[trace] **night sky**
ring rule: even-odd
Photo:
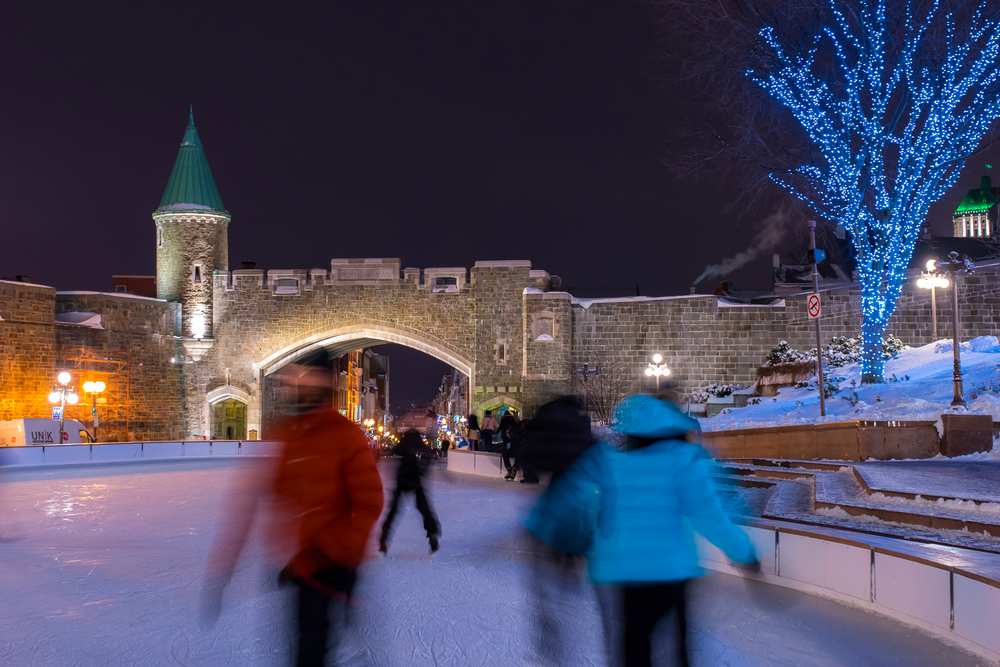
[[[673,86],[658,51],[656,29],[645,2],[524,1],[408,3],[365,0],[307,5],[232,3],[21,3],[7,7],[0,46],[4,95],[0,187],[3,210],[0,275],[22,274],[60,289],[110,291],[112,274],[155,273],[153,210],[158,206],[181,141],[190,104],[223,200],[233,217],[229,235],[231,265],[250,259],[260,268],[328,267],[332,257],[400,257],[404,266],[471,266],[477,260],[528,259],[571,285],[629,287],[638,283],[644,295],[682,294],[704,267],[744,248],[757,230],[751,220],[734,223],[724,194],[674,181],[663,162],[671,123],[692,92]],[[934,229],[943,232],[950,227],[949,214],[967,187],[977,186],[983,158],[970,163],[960,189],[934,211]],[[733,276],[745,288],[770,286],[770,257]]]

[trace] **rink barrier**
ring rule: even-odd
[[[258,456],[277,456],[280,452],[280,443],[267,441],[212,441],[199,440],[193,441],[100,443],[72,445],[30,446],[0,448],[0,466],[31,466],[58,465],[99,462],[118,462],[188,458]]]
[[[914,626],[993,661],[1000,662],[1000,633],[996,629],[996,619],[1000,619],[1000,582],[981,574],[898,551],[828,534],[819,535],[800,528],[790,528],[751,521],[741,526],[751,539],[761,564],[761,574],[752,574],[733,566],[720,550],[698,536],[701,563],[706,568],[799,590],[887,616]],[[451,450],[446,465],[449,471],[499,478],[503,476],[500,454]]]
[[[750,524],[742,526],[754,545],[761,564],[761,574],[750,573],[733,566],[720,550],[698,536],[701,563],[706,568],[799,590],[879,613],[917,627],[993,661],[1000,661],[1000,634],[996,629],[996,619],[1000,618],[1000,582],[976,572],[853,540],[827,535],[819,536],[800,529]]]

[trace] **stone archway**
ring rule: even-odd
[[[267,378],[277,372],[285,365],[317,349],[327,348],[335,357],[360,348],[389,343],[402,345],[425,353],[450,365],[470,378],[471,383],[475,373],[475,364],[443,342],[418,333],[377,325],[355,325],[312,333],[269,353],[258,363],[254,365],[257,382],[255,391],[249,395],[248,427],[262,433],[265,420],[264,408]]]
[[[224,385],[206,393],[206,406],[209,419],[209,435],[211,440],[245,440],[248,436],[248,410],[252,395],[238,387],[230,385]]]

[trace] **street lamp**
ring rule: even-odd
[[[963,396],[962,375],[960,362],[959,331],[960,324],[958,310],[958,287],[957,278],[959,273],[972,274],[975,265],[965,256],[959,260],[959,254],[953,251],[949,253],[949,260],[945,262],[933,260],[934,268],[946,271],[950,276],[950,281],[953,285],[952,294],[953,326],[953,344],[954,366],[953,374],[954,394],[951,406],[965,406],[966,402]],[[931,268],[930,261],[927,268]]]
[[[59,445],[63,442],[65,411],[66,404],[74,405],[79,402],[79,396],[75,393],[74,388],[68,386],[72,378],[68,372],[63,371],[58,374],[57,379],[58,384],[54,386],[53,390],[49,395],[48,399],[52,404],[60,403],[59,436]]]
[[[670,371],[666,364],[662,363],[663,357],[658,353],[653,355],[652,361],[645,370],[645,375],[648,377],[654,377],[655,375],[657,394],[660,390],[660,377],[665,377],[670,375]]]
[[[947,277],[937,272],[937,261],[932,259],[928,261],[926,265],[927,271],[923,273],[917,281],[918,288],[931,289],[933,339],[937,341],[938,335],[936,307],[936,288],[947,288],[950,283]]]
[[[582,374],[584,390],[584,396],[585,410],[588,416],[590,415],[588,393],[588,379],[591,374],[596,374],[600,371],[597,367],[593,367],[586,361],[582,366],[574,368],[574,372]]]
[[[96,440],[97,437],[97,430],[99,425],[99,421],[96,408],[97,402],[97,395],[104,392],[106,388],[106,384],[102,381],[97,381],[95,382],[85,382],[83,386],[84,392],[92,395],[92,412],[93,428],[94,430],[93,435]]]

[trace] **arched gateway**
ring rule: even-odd
[[[202,406],[188,411],[194,418],[188,426],[191,435],[215,433],[213,406],[222,398],[246,396],[247,428],[266,436],[267,378],[289,362],[321,347],[337,355],[383,343],[397,343],[419,350],[451,365],[470,379],[472,406],[504,404],[520,407],[531,402],[526,393],[541,395],[546,391],[539,383],[566,381],[565,372],[525,382],[525,368],[539,364],[526,349],[525,334],[526,300],[542,294],[550,278],[544,271],[533,271],[527,261],[478,262],[474,268],[400,269],[397,259],[333,259],[330,270],[257,270],[215,271],[212,295],[212,338],[186,338],[189,400]]]
[[[140,406],[149,430],[161,437],[244,437],[243,428],[266,438],[267,378],[283,365],[318,346],[340,353],[384,342],[405,344],[441,359],[469,377],[469,399],[473,409],[515,407],[530,415],[545,398],[569,390],[574,372],[597,367],[616,377],[635,378],[633,389],[641,388],[643,370],[654,353],[661,354],[681,389],[693,389],[717,382],[750,382],[770,347],[782,339],[803,350],[813,345],[813,322],[807,318],[805,293],[747,303],[711,295],[650,298],[575,299],[567,293],[550,291],[549,274],[532,269],[529,261],[478,262],[471,268],[402,268],[398,259],[333,259],[328,267],[305,269],[228,269],[228,234],[232,217],[223,205],[192,118],[159,208],[155,212],[158,297],[167,303],[105,304],[106,297],[74,293],[61,294],[61,310],[107,314],[111,328],[141,328],[137,353],[142,371],[133,380],[151,406]],[[856,335],[861,303],[857,291],[848,285],[824,292],[824,330],[831,336]],[[912,345],[931,341],[919,326],[930,297],[911,286],[906,287],[889,329]],[[967,326],[978,335],[995,335],[993,316],[979,312]],[[993,270],[977,293],[967,289],[970,300],[994,294],[1000,270]]]

